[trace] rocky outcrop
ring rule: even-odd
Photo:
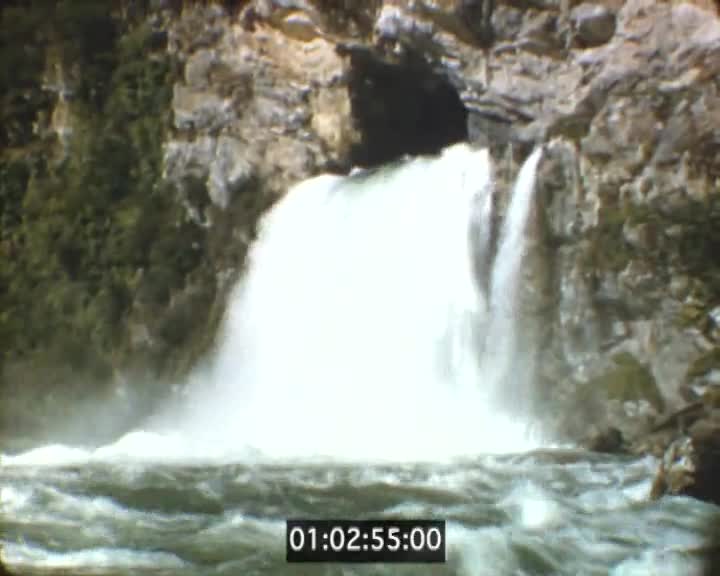
[[[609,427],[588,438],[585,442],[585,448],[593,452],[606,453],[622,453],[624,450],[624,441],[622,433],[619,429],[613,427]]]
[[[309,18],[298,11],[287,14],[274,26],[249,24],[251,17],[231,18],[220,6],[197,6],[186,8],[169,31],[169,51],[177,57],[184,69],[181,79],[175,84],[172,105],[175,127],[174,137],[165,143],[165,177],[179,183],[189,175],[206,182],[210,202],[223,210],[246,189],[278,197],[294,182],[346,160],[355,135],[350,113],[350,99],[343,76],[347,70],[333,40],[322,37]]]
[[[720,505],[720,418],[716,417],[699,421],[689,429],[687,434],[673,441],[663,455],[650,494],[651,499],[657,499],[664,495],[684,495]]]

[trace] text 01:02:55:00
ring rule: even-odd
[[[445,563],[445,520],[330,520],[288,519],[286,525],[286,556],[288,562],[392,562],[415,563]]]

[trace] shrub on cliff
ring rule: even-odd
[[[171,121],[171,95],[177,66],[164,48],[165,34],[141,11],[131,18],[109,10],[106,4],[75,0],[3,7],[0,33],[3,51],[0,68],[1,151],[0,158],[0,392],[3,396],[0,430],[13,427],[15,432],[35,428],[47,414],[32,399],[53,391],[69,403],[100,388],[131,355],[157,373],[189,366],[185,348],[194,358],[204,348],[191,341],[194,333],[207,344],[203,330],[191,330],[206,323],[216,288],[205,253],[207,230],[189,220],[177,191],[162,181],[162,146]],[[49,130],[38,130],[39,118],[49,118],[59,98],[68,102],[72,135],[64,144]],[[131,334],[133,321],[144,322],[154,344],[139,352]],[[61,66],[65,87],[45,87],[48,65]],[[192,283],[191,297],[178,297]],[[20,406],[27,406],[28,414],[17,414]],[[58,395],[46,408],[51,414]]]

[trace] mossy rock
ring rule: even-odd
[[[633,248],[626,243],[622,232],[624,223],[629,215],[625,206],[614,205],[605,207],[601,214],[598,226],[589,234],[590,248],[587,253],[587,266],[593,269],[610,270],[618,272],[627,266],[633,255]]]
[[[706,314],[702,307],[695,304],[684,304],[679,312],[678,319],[679,324],[684,327],[689,327],[697,324],[701,324]]]
[[[688,368],[685,379],[685,383],[689,384],[694,380],[703,376],[716,369],[720,369],[720,348],[714,348],[697,358]]]
[[[608,399],[613,399],[622,402],[636,402],[644,400],[661,413],[664,409],[664,401],[656,383],[655,379],[647,365],[643,364],[633,354],[622,352],[613,356],[611,365],[607,371],[593,380],[590,385],[592,389],[604,392]]]
[[[720,388],[713,386],[704,391],[702,397],[702,401],[704,405],[708,408],[715,410],[720,409]]]

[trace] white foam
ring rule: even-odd
[[[517,524],[531,530],[554,527],[560,525],[564,519],[564,515],[559,504],[552,496],[531,483],[525,483],[514,488],[510,493],[500,504],[507,509],[516,519]]]
[[[250,459],[253,453],[240,449],[214,443],[200,441],[180,431],[162,432],[136,430],[123,436],[113,443],[94,449],[82,449],[59,445],[51,445],[38,448],[16,455],[3,455],[2,464],[7,467],[39,467],[74,466],[91,463],[146,464],[162,462],[171,464],[196,463],[217,463]],[[122,470],[122,474],[137,474],[138,470],[131,468]]]
[[[51,466],[81,464],[88,461],[92,451],[57,444],[53,444],[36,448],[17,455],[2,455],[2,466]]]
[[[95,548],[83,550],[59,553],[28,545],[9,542],[3,544],[3,562],[15,569],[31,566],[35,569],[46,569],[119,568],[130,569],[151,568],[155,569],[180,568],[185,564],[180,559],[170,553],[160,552],[142,552],[133,550],[117,548]]]
[[[470,529],[451,523],[446,528],[446,539],[447,543],[446,556],[448,562],[458,566],[462,576],[495,576],[499,574],[510,574],[517,573],[518,568],[509,545],[508,535],[503,529],[492,527],[486,528]]]
[[[34,488],[25,488],[25,489],[14,486],[2,486],[0,489],[0,509],[7,513],[11,512],[15,513],[27,507],[31,500],[34,492]]]
[[[706,574],[706,567],[701,559],[691,557],[681,551],[675,552],[655,549],[651,549],[622,562],[609,572],[611,576],[646,576],[650,574],[654,576],[702,576]]]

